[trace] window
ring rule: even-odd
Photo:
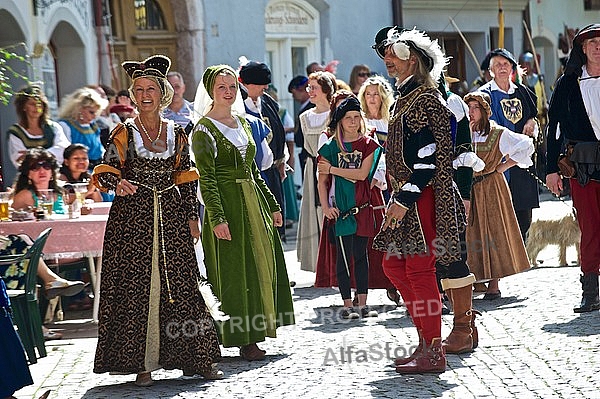
[[[136,26],[138,30],[166,30],[165,26],[163,14],[156,0],[134,0],[135,18]]]
[[[584,0],[584,9],[585,11],[596,10],[600,10],[600,0]]]

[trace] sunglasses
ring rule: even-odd
[[[357,76],[362,77],[370,77],[371,75],[371,73],[369,72],[361,72],[357,74]]]
[[[44,168],[46,170],[51,170],[53,167],[51,163],[47,161],[40,161],[30,166],[30,170],[32,171],[36,171],[40,169],[40,168]]]

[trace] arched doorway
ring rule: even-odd
[[[538,36],[532,39],[539,58],[541,73],[543,74],[547,99],[549,101],[551,93],[551,89],[554,85],[555,82],[558,77],[557,73],[560,69],[560,65],[558,65],[558,61],[556,56],[557,52],[555,44],[547,36]]]
[[[73,26],[67,22],[62,21],[57,24],[50,36],[49,45],[49,52],[45,52],[42,62],[43,74],[44,80],[48,86],[46,93],[49,94],[49,101],[56,101],[60,104],[60,99],[65,96],[88,83],[87,76],[87,66],[85,60],[85,47],[81,37]],[[55,75],[51,74],[55,69]],[[56,96],[52,95],[53,90]]]

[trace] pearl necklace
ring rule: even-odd
[[[153,141],[151,138],[140,117],[138,117],[138,120],[143,131],[146,136],[152,145],[154,145],[159,138],[161,137],[162,131],[162,121],[160,121],[159,126],[158,133],[155,139]]]

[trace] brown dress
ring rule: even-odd
[[[504,175],[495,171],[502,161],[503,155],[500,149],[500,136],[507,131],[503,128],[495,125],[484,142],[474,143],[476,153],[485,163],[485,167],[482,171],[473,173],[473,183],[471,197],[471,208],[466,233],[468,253],[468,263],[477,280],[495,279],[518,273],[529,268],[530,266],[513,207],[511,195]]]

